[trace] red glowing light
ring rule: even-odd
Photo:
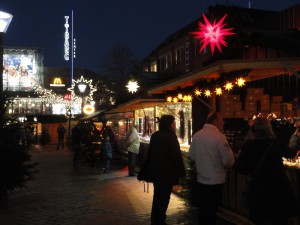
[[[202,52],[207,45],[209,44],[211,49],[212,54],[214,54],[215,47],[217,47],[220,52],[222,52],[221,45],[227,47],[227,44],[225,40],[225,36],[233,35],[235,33],[229,32],[234,28],[224,28],[225,24],[227,23],[223,23],[227,15],[226,13],[221,19],[217,24],[215,19],[212,25],[211,23],[210,23],[204,14],[203,15],[203,19],[204,17],[205,24],[204,24],[200,22],[198,23],[199,29],[200,30],[196,32],[192,32],[193,35],[196,35],[195,39],[201,39],[200,44],[202,44],[202,46],[199,52]]]

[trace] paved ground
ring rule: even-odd
[[[19,190],[10,194],[8,207],[0,210],[0,225],[97,225],[149,225],[153,189],[151,183],[149,193],[145,193],[143,183],[138,182],[135,177],[127,177],[127,169],[116,162],[112,166],[112,172],[108,174],[103,174],[99,165],[92,168],[86,164],[81,164],[78,168],[74,168],[72,164],[72,153],[68,150],[55,150],[55,146],[49,146],[41,148],[40,146],[35,146],[30,150],[33,161],[39,163],[38,168],[39,172],[36,176],[35,180],[28,183],[28,188],[23,190]],[[177,196],[172,194],[170,204],[167,213],[168,223],[174,225],[184,224],[187,225],[197,225],[197,209],[188,207],[187,203],[182,199]],[[233,225],[219,218],[218,225]]]

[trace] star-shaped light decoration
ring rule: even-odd
[[[170,96],[167,97],[167,102],[172,102],[172,97]]]
[[[72,84],[70,88],[68,88],[68,91],[71,91],[72,99],[77,99],[82,97],[75,94],[75,87],[82,83],[83,83],[89,86],[89,93],[87,93],[87,96],[85,96],[86,99],[90,101],[93,101],[93,93],[97,90],[92,84],[92,79],[88,80],[83,78],[85,77],[81,76],[80,79],[74,80],[73,78],[72,83]]]
[[[201,90],[197,89],[195,89],[194,94],[197,96],[201,96],[202,92]]]
[[[245,80],[245,79],[241,77],[237,79],[236,83],[238,87],[240,87],[244,86],[246,81]]]
[[[222,89],[219,87],[215,89],[216,96],[217,95],[219,96],[222,95]]]
[[[212,25],[208,20],[204,14],[203,15],[203,19],[204,17],[205,24],[204,24],[200,22],[198,23],[199,31],[195,32],[192,32],[193,35],[196,35],[195,39],[201,39],[200,44],[202,44],[202,46],[199,51],[199,53],[203,51],[207,45],[210,45],[211,51],[213,55],[216,46],[221,53],[222,53],[221,45],[227,47],[227,44],[224,37],[235,34],[230,31],[234,29],[232,28],[224,28],[225,24],[227,23],[223,23],[227,15],[226,13],[218,23],[217,24],[215,19]]]
[[[205,98],[206,97],[211,97],[211,91],[207,89],[207,90],[204,91]]]
[[[224,87],[225,89],[225,90],[229,91],[232,90],[233,86],[234,85],[230,82],[227,82]]]
[[[132,93],[137,92],[137,89],[141,86],[138,85],[137,81],[129,81],[126,87],[127,87],[128,91]]]

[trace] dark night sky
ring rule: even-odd
[[[149,53],[169,35],[198,18],[207,11],[208,6],[217,4],[230,5],[236,5],[247,8],[249,0],[104,0],[9,0],[1,0],[0,5],[0,10],[11,13],[14,17],[6,34],[4,42],[6,46],[17,47],[32,47],[44,49],[44,66],[70,66],[63,58],[64,40],[64,26],[65,20],[64,16],[71,15],[71,10],[74,10],[74,31],[77,42],[77,57],[74,62],[76,67],[82,67],[90,69],[96,72],[100,72],[103,59],[109,49],[117,44],[122,43],[128,44],[137,59],[144,59]],[[300,3],[300,0],[252,0],[252,8],[257,9],[263,9],[279,11]]]

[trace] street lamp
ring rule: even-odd
[[[5,34],[13,17],[11,14],[1,11],[0,12],[0,61],[1,69],[0,74],[1,72],[0,83],[0,95],[2,103],[1,101],[0,104],[0,112],[1,114],[4,109],[4,104],[2,96],[3,96],[3,54],[4,50],[3,43],[4,32]]]
[[[68,136],[67,140],[68,142],[67,141],[68,146],[71,146],[71,118],[72,114],[71,109],[70,107],[67,111],[68,121]]]
[[[84,103],[84,94],[87,87],[87,84],[83,83],[79,83],[81,84],[78,84],[78,88],[80,92],[82,95],[82,102],[81,109],[83,115],[84,111],[83,113]]]

